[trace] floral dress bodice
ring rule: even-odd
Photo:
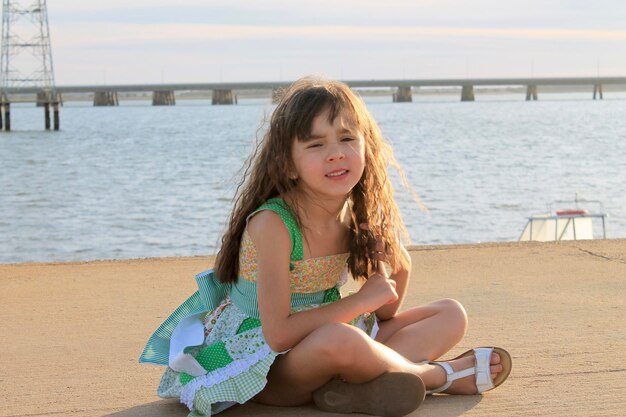
[[[290,262],[290,289],[292,293],[311,293],[326,290],[335,286],[345,281],[347,277],[347,269],[346,264],[349,254],[347,253],[298,260]],[[239,256],[239,278],[248,281],[256,282],[257,276],[257,250],[247,231],[245,231],[242,238]]]

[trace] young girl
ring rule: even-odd
[[[161,397],[177,397],[191,409],[191,416],[209,416],[234,404],[249,401],[278,406],[298,406],[314,401],[320,409],[336,412],[358,412],[389,416],[405,415],[418,407],[426,393],[477,394],[499,385],[507,378],[511,368],[510,354],[499,348],[478,348],[448,362],[433,362],[459,343],[467,328],[466,312],[457,301],[447,299],[399,312],[409,281],[411,261],[399,238],[406,233],[387,173],[388,165],[397,165],[391,149],[362,102],[345,84],[319,79],[301,79],[288,88],[273,114],[268,129],[240,185],[230,220],[214,269],[197,275],[198,290],[165,321],[148,342],[140,361],[168,365],[157,391]],[[357,292],[342,299],[339,291],[350,275],[363,284]]]

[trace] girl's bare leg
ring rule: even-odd
[[[326,325],[313,332],[286,354],[277,358],[268,375],[268,383],[263,391],[255,397],[256,401],[270,405],[291,406],[309,403],[312,399],[312,393],[333,378],[337,376],[348,382],[357,383],[367,382],[386,372],[395,371],[416,372],[419,367],[411,363],[395,351],[373,340],[358,328],[345,324],[338,323]]]
[[[433,361],[439,358],[454,347],[465,335],[467,328],[467,316],[464,308],[458,301],[450,299],[443,299],[425,305],[409,309],[398,314],[392,319],[379,323],[380,329],[375,339],[391,348],[412,362],[419,362],[427,360]],[[474,394],[476,389],[473,377],[466,377],[454,383],[446,392],[453,394]],[[445,381],[440,374],[420,373],[428,389],[440,387]],[[466,369],[474,365],[474,358],[470,356],[449,362],[455,371]],[[491,360],[491,375],[494,379],[498,372],[502,372],[499,355],[493,354]],[[435,383],[429,387],[430,381],[440,381]]]
[[[409,372],[418,375],[429,389],[443,385],[446,379],[445,372],[441,367],[434,365],[418,365],[411,362],[392,349],[372,339],[359,329],[345,324],[331,324],[322,327],[312,333],[285,355],[279,357],[270,370],[267,384],[264,390],[255,397],[256,401],[270,405],[291,406],[306,404],[312,400],[312,393],[331,379],[337,376],[348,382],[355,383],[367,382],[386,372],[396,371]],[[454,382],[448,393],[472,393],[476,391],[473,382],[470,377]],[[492,356],[492,373],[501,371],[497,355]],[[450,363],[456,369],[467,361],[470,367],[472,358],[465,358]]]
[[[454,347],[465,335],[467,327],[467,317],[464,309],[460,303],[451,299],[444,299],[421,306],[409,309],[397,314],[394,318],[379,323],[380,329],[375,339],[391,348],[412,362],[437,359]]]

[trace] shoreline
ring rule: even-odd
[[[443,358],[451,358],[470,348],[494,344],[508,350],[513,355],[513,371],[507,383],[483,396],[431,396],[411,417],[503,416],[549,415],[553,417],[622,416],[626,408],[625,368],[617,358],[626,350],[626,303],[626,239],[558,242],[515,242],[412,246],[409,250],[413,263],[411,282],[403,308],[443,298],[457,299],[467,308],[470,329],[462,341]],[[4,342],[0,348],[0,386],[5,394],[0,417],[30,416],[185,417],[189,411],[176,400],[160,400],[155,393],[163,368],[138,364],[138,358],[149,336],[171,311],[196,290],[194,275],[211,267],[214,257],[196,256],[68,262],[0,264],[0,331]],[[328,415],[311,405],[285,408],[269,407],[249,403],[224,412],[223,417],[266,416],[324,417]]]
[[[536,241],[515,241],[493,242],[453,243],[439,244],[407,245],[406,248],[409,252],[467,249],[479,249],[497,247],[516,247],[521,246],[554,245],[575,246],[577,242],[594,242],[598,241],[613,242],[626,242],[626,238],[606,238],[608,239],[553,241],[548,241],[544,242]],[[17,266],[38,265],[42,266],[47,265],[53,266],[58,265],[80,265],[100,263],[146,262],[150,261],[163,262],[178,260],[202,260],[213,263],[217,254],[211,254],[209,255],[198,255],[164,256],[129,258],[105,258],[81,260],[72,260],[11,262],[0,262],[0,266]]]

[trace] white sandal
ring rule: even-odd
[[[446,371],[447,380],[445,384],[440,387],[426,391],[427,395],[443,392],[449,388],[454,381],[472,375],[476,375],[476,385],[478,394],[488,391],[502,384],[508,377],[511,371],[512,365],[511,355],[504,349],[496,347],[479,347],[481,348],[472,349],[451,360],[454,360],[473,355],[475,356],[475,365],[476,366],[455,372],[448,362],[425,361],[420,363],[434,364],[441,367]],[[493,380],[491,379],[490,364],[491,354],[495,352],[500,356],[501,362],[503,369]]]

